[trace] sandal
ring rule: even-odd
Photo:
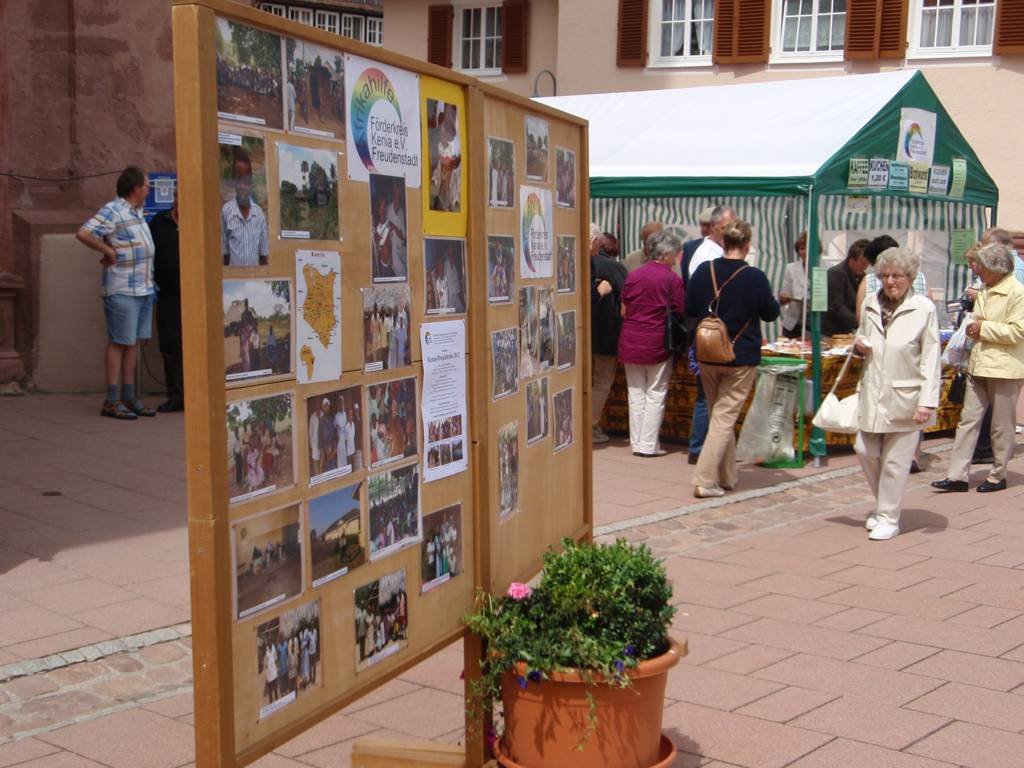
[[[129,401],[122,401],[125,406],[132,412],[138,416],[145,417],[155,417],[157,412],[153,409],[148,407],[140,400],[136,398],[136,399]]]
[[[101,416],[124,420],[136,420],[138,417],[136,413],[131,410],[121,401],[113,402],[105,401],[101,408]]]

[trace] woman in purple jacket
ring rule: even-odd
[[[644,263],[628,275],[621,297],[623,322],[619,339],[618,358],[624,364],[628,393],[630,441],[634,455],[649,457],[665,455],[665,451],[660,448],[658,437],[664,413],[664,404],[672,369],[672,355],[665,347],[666,310],[670,310],[682,319],[684,292],[682,279],[673,269],[681,255],[682,242],[667,230],[651,234],[643,245]]]

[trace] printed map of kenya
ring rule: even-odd
[[[303,276],[306,287],[306,297],[302,307],[303,317],[307,325],[316,333],[321,345],[325,348],[329,347],[332,337],[336,330],[337,318],[335,314],[333,296],[336,273],[333,269],[323,275],[310,264],[303,266]],[[308,347],[302,347],[302,359],[311,375],[315,358],[310,351],[307,356]]]

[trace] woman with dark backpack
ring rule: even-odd
[[[745,261],[750,249],[752,234],[749,224],[737,219],[723,232],[724,256],[700,265],[689,281],[685,297],[686,316],[700,320],[695,337],[695,350],[710,414],[708,434],[693,473],[694,495],[699,498],[719,497],[737,485],[735,426],[741,409],[755,381],[757,367],[760,362],[762,337],[760,321],[772,322],[780,316],[780,308],[765,274]]]

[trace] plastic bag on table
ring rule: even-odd
[[[737,443],[737,460],[754,463],[792,460],[795,456],[793,441],[794,417],[803,367],[802,363],[795,372],[792,366],[763,366],[758,369],[759,374],[753,400],[744,420]]]
[[[953,334],[946,346],[941,359],[943,365],[954,366],[964,366],[969,359],[974,340],[969,339],[966,334],[967,327],[973,320],[972,312],[966,312],[959,326]]]

